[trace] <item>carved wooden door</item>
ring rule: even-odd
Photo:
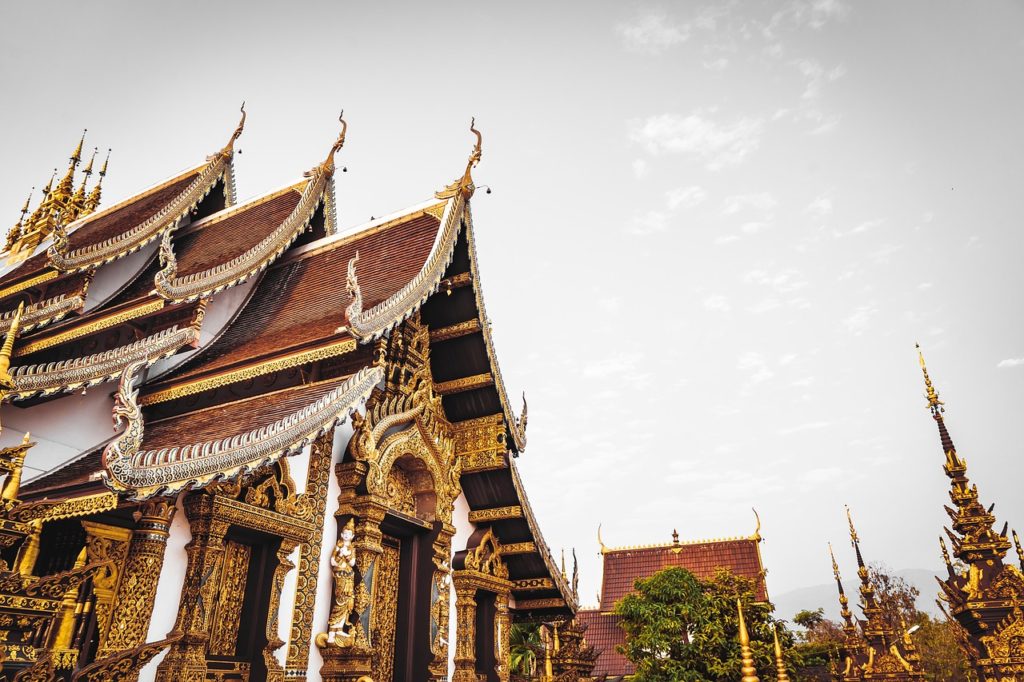
[[[209,669],[207,680],[248,680],[250,667],[248,663],[237,661],[238,655],[239,630],[242,622],[242,613],[245,602],[246,588],[252,560],[253,549],[251,545],[226,539],[222,568],[219,574],[219,581],[207,652]]]
[[[373,650],[373,666],[375,682],[400,682],[395,680],[395,648],[401,560],[401,540],[385,534],[382,542],[383,552],[376,562],[372,599],[373,603],[371,629],[371,642]]]

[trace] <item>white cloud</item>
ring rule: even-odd
[[[824,196],[817,197],[806,207],[805,212],[816,217],[823,217],[832,213],[833,205],[831,198]]]
[[[628,49],[645,52],[656,53],[661,52],[673,46],[684,42],[689,38],[690,30],[686,24],[679,25],[672,23],[664,13],[647,13],[618,26],[618,31]]]
[[[751,209],[765,212],[770,210],[777,205],[777,201],[771,193],[767,192],[760,192],[741,195],[734,195],[726,198],[723,203],[723,215],[729,215],[734,214],[746,209]]]
[[[769,297],[748,308],[749,312],[757,314],[763,314],[782,307],[782,302],[777,298],[773,297]]]
[[[708,169],[714,171],[739,163],[758,148],[763,126],[761,119],[744,117],[729,123],[720,123],[707,116],[707,112],[696,111],[686,116],[675,114],[663,114],[649,117],[643,121],[633,120],[630,125],[629,137],[631,141],[641,144],[652,154],[665,153],[676,153],[691,156],[703,161]]]
[[[816,30],[820,29],[830,22],[844,19],[849,14],[849,6],[840,0],[791,0],[773,15],[769,23],[764,29],[764,33],[771,38],[777,29],[786,27],[799,28],[806,26]]]
[[[782,428],[777,431],[780,436],[785,436],[807,431],[824,429],[832,425],[832,422],[826,421],[816,421],[796,425],[791,427]]]
[[[646,236],[652,234],[666,231],[668,227],[667,215],[663,212],[659,211],[649,211],[640,215],[634,216],[629,227],[625,230],[629,234],[637,236]]]
[[[884,219],[873,219],[860,223],[849,232],[853,234],[861,233],[876,228],[884,223]]]
[[[728,300],[724,295],[717,294],[707,297],[703,302],[703,304],[706,309],[714,311],[727,312],[731,311],[731,306]]]
[[[735,242],[741,238],[737,235],[733,234],[729,234],[727,235],[723,235],[716,238],[714,243],[717,245],[723,245]]]
[[[869,327],[872,319],[877,312],[877,308],[870,305],[858,307],[854,312],[842,320],[842,322],[849,332],[855,335],[859,335],[866,331]]]
[[[753,221],[744,223],[741,227],[741,231],[747,234],[755,234],[762,231],[771,225],[766,222]]]
[[[649,170],[649,166],[646,160],[642,159],[637,159],[632,162],[632,168],[634,175],[637,179],[644,179],[648,174]]]
[[[749,375],[745,383],[740,387],[740,395],[749,395],[754,387],[774,377],[774,373],[768,366],[762,354],[754,351],[749,351],[740,355],[737,361],[737,369],[748,373]]]
[[[669,209],[674,210],[681,208],[692,208],[700,204],[705,200],[707,193],[701,186],[692,186],[675,188],[666,192],[666,198]]]
[[[729,60],[724,57],[719,57],[715,59],[703,60],[702,64],[707,70],[718,71],[724,70],[728,66]]]
[[[1020,366],[1024,366],[1024,356],[1019,358],[1011,358],[1005,359],[1001,361],[997,364],[997,368],[1011,368]]]
[[[791,293],[803,288],[808,284],[799,271],[792,269],[783,270],[776,273],[770,273],[764,270],[757,269],[746,273],[743,278],[745,282],[761,286],[771,287],[781,294]]]

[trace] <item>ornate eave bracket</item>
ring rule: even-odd
[[[296,453],[320,435],[346,419],[383,379],[383,371],[376,367],[363,369],[313,403],[271,424],[227,438],[155,450],[142,450],[143,418],[138,404],[137,373],[142,367],[137,363],[125,369],[117,394],[114,415],[115,427],[123,421],[128,424],[120,435],[107,445],[103,453],[103,480],[112,490],[141,500],[159,494],[170,495],[187,488],[199,488],[216,481],[231,479],[241,474],[272,463],[282,457]]]
[[[448,199],[441,220],[441,229],[430,254],[420,272],[393,296],[364,311],[361,291],[356,274],[357,254],[348,265],[347,289],[351,300],[346,310],[346,329],[363,344],[379,339],[411,316],[438,290],[444,274],[454,255],[454,250],[461,230],[463,209],[465,202],[461,194]]]
[[[234,153],[234,144],[244,129],[246,115],[243,102],[239,123],[226,145],[208,158],[201,171],[185,189],[157,212],[141,223],[116,236],[79,249],[70,249],[68,230],[76,225],[59,226],[54,231],[54,241],[47,251],[50,265],[57,270],[70,273],[91,269],[131,254],[175,227],[181,219],[194,209],[221,180],[225,181],[226,199],[233,203],[234,186],[232,161]],[[98,214],[94,214],[84,220],[90,220]]]
[[[230,260],[208,269],[181,277],[177,277],[177,263],[172,244],[173,228],[163,232],[159,253],[162,269],[154,278],[155,290],[162,298],[176,302],[197,300],[241,283],[265,269],[285,252],[308,227],[319,207],[327,203],[328,212],[333,211],[333,200],[330,196],[334,165],[333,157],[344,143],[346,125],[342,120],[343,130],[328,156],[327,160],[313,168],[307,175],[309,179],[296,206],[286,219],[270,234],[250,249]]]
[[[99,353],[63,361],[34,365],[13,366],[10,371],[14,382],[14,388],[6,395],[5,399],[23,399],[74,391],[108,381],[119,375],[132,364],[140,362],[147,366],[178,352],[182,347],[199,343],[199,325],[191,325],[183,328],[172,327],[130,344]]]
[[[72,312],[80,310],[85,306],[85,292],[76,292],[70,295],[62,294],[26,306],[20,321],[19,329],[22,334],[57,321],[63,318]],[[16,311],[12,310],[0,317],[0,334],[5,334],[10,329]]]

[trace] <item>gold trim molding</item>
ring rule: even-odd
[[[494,521],[518,519],[523,518],[523,509],[520,505],[477,510],[471,510],[468,515],[469,522],[474,523],[484,523]]]
[[[121,311],[98,317],[84,324],[27,343],[15,348],[14,357],[20,357],[62,344],[67,341],[82,337],[146,315],[161,310],[166,305],[164,300],[155,300]]]
[[[455,393],[468,391],[494,385],[494,379],[490,373],[482,373],[443,382],[436,383],[434,387],[437,394],[444,395],[449,395]]]
[[[0,290],[0,299],[4,298],[10,295],[56,279],[59,275],[58,271],[50,270],[39,275],[11,285]]]

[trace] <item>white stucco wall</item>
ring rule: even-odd
[[[177,615],[180,597],[183,590],[187,563],[187,555],[184,547],[191,539],[191,533],[185,511],[179,498],[175,515],[173,519],[157,588],[154,607],[147,638],[148,642],[162,640],[173,629]],[[139,682],[154,682],[157,667],[165,655],[166,650],[148,663],[140,673]]]
[[[455,502],[452,519],[452,523],[456,531],[452,541],[452,557],[457,552],[466,548],[469,539],[477,527],[468,518],[470,508],[464,494],[460,494]],[[450,593],[450,599],[448,633],[448,675],[450,680],[454,672],[454,666],[457,616],[456,611],[456,596],[453,588]],[[451,557],[448,564],[451,565]]]
[[[323,532],[323,540],[320,550],[317,590],[314,611],[313,626],[311,630],[311,637],[315,638],[316,634],[325,628],[329,615],[333,589],[333,576],[330,565],[330,556],[338,535],[337,524],[335,514],[339,507],[340,486],[334,473],[334,466],[341,460],[353,433],[350,421],[336,428],[333,449],[331,471],[329,478],[327,499]],[[309,660],[307,668],[307,680],[320,680],[320,669],[324,663],[318,647],[311,641]]]

